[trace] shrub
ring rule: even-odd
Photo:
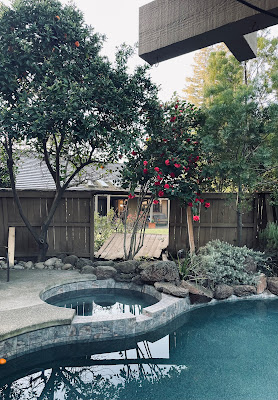
[[[278,250],[278,224],[273,222],[269,222],[263,231],[259,233],[259,240],[262,247],[272,250]]]
[[[194,265],[201,270],[203,274],[208,280],[208,285],[212,288],[221,283],[232,285],[245,284],[256,285],[258,279],[259,273],[248,272],[247,265],[251,263],[258,267],[260,265],[265,266],[265,257],[263,253],[249,249],[246,246],[242,247],[237,247],[219,240],[213,240],[200,249],[197,255],[193,256],[192,263]]]
[[[107,216],[101,216],[97,213],[94,214],[94,239],[95,251],[97,251],[112,234],[116,232],[123,232],[124,230],[123,224],[120,218],[117,217],[113,209],[111,209],[107,214]]]

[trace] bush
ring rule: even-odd
[[[113,209],[111,209],[107,214],[107,216],[101,216],[97,213],[94,214],[94,239],[95,251],[99,250],[104,243],[113,233],[118,232],[124,232],[124,227],[121,219],[117,217]]]
[[[260,245],[264,248],[266,248],[272,250],[278,250],[278,224],[273,222],[269,222],[263,231],[259,233],[259,237]]]
[[[258,267],[262,265],[266,268],[264,254],[258,251],[254,251],[245,247],[237,247],[219,240],[215,240],[208,243],[204,247],[200,248],[199,253],[192,258],[192,266],[201,270],[203,275],[207,278],[209,287],[213,288],[218,284],[225,284],[232,285],[245,284],[256,285],[258,279],[259,273],[248,272],[247,267],[248,264],[252,264]]]

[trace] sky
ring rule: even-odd
[[[131,45],[135,45],[138,41],[139,37],[139,7],[151,1],[149,0],[86,0],[74,0],[74,2],[84,15],[85,22],[93,27],[95,31],[106,35],[107,39],[104,45],[102,53],[112,60],[116,51],[116,47],[124,43]],[[181,95],[186,83],[186,78],[192,76],[192,71],[193,59],[195,52],[164,61],[152,67],[150,73],[152,80],[160,87],[159,98],[163,101],[171,100],[170,99],[174,92]],[[131,69],[136,65],[145,63],[136,53],[133,57],[130,63]],[[273,32],[278,36],[278,24],[276,28],[272,28]],[[65,5],[70,0],[61,0]],[[10,0],[2,0],[8,4]]]
[[[117,47],[124,43],[131,45],[138,43],[139,37],[138,27],[139,25],[139,7],[151,1],[149,0],[100,0],[75,0],[74,2],[81,11],[83,11],[86,23],[94,27],[95,31],[106,35],[107,39],[102,52],[112,60]],[[182,95],[182,90],[185,86],[185,77],[191,75],[192,71],[193,53],[179,57],[164,62],[152,67],[150,74],[154,82],[160,86],[159,96],[162,101],[169,100],[175,91]],[[131,68],[136,65],[146,63],[137,55],[137,51],[130,62]],[[62,3],[68,3],[68,0],[62,0]]]

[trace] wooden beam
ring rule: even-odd
[[[236,57],[241,61],[254,57],[256,48],[254,44],[254,37],[246,35],[277,24],[278,19],[250,8],[234,0],[156,0],[139,8],[139,56],[150,64],[154,64],[196,50],[221,42],[225,42]],[[278,0],[252,0],[252,4],[265,10],[278,15]]]

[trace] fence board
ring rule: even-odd
[[[205,195],[206,201],[210,202],[211,206],[207,210],[201,206],[200,217],[200,223],[194,223],[194,232],[195,244],[197,248],[204,245],[211,240],[218,239],[236,245],[237,243],[237,227],[236,198],[236,194],[228,194],[210,193]],[[269,204],[269,196],[263,193],[252,195],[243,213],[243,234],[242,232],[243,245],[250,247],[256,247],[257,241],[258,231],[265,228],[267,221],[273,221],[273,209]],[[182,248],[187,249],[189,248],[186,218],[185,216],[185,208],[181,208],[179,201],[171,201],[169,232],[169,244],[168,249],[170,253],[174,254]]]
[[[63,253],[70,253],[75,254],[80,257],[94,258],[94,245],[93,240],[94,220],[92,204],[92,196],[91,192],[67,191],[64,195],[55,213],[48,232],[48,237],[49,249],[47,255],[51,256]],[[0,256],[6,256],[6,251],[4,246],[7,246],[8,236],[8,227],[13,226],[16,228],[16,257],[35,257],[38,253],[38,249],[35,241],[25,226],[18,212],[17,208],[13,199],[11,191],[3,190],[0,193]],[[55,193],[52,191],[19,191],[19,195],[22,205],[24,211],[35,230],[39,233],[41,224],[48,212],[54,199]]]

